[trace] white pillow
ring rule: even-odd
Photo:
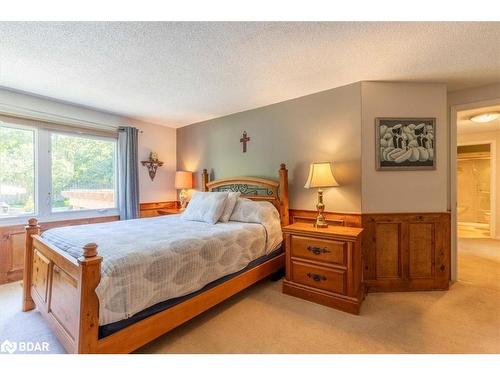
[[[202,221],[211,224],[216,224],[224,210],[226,201],[228,196],[228,192],[194,192],[187,207],[181,217],[186,220],[197,221]]]
[[[258,223],[263,225],[266,231],[266,254],[277,248],[277,246],[281,244],[283,239],[280,220],[280,214],[274,205],[267,201],[255,201],[239,198],[234,209],[230,219],[231,221],[235,221],[251,223]]]
[[[243,198],[239,198],[230,217],[230,221],[234,221],[252,223],[261,223],[268,216],[277,216],[279,219],[279,214],[275,207],[272,203],[265,201],[255,201],[248,199]]]
[[[238,199],[241,194],[240,192],[229,192],[228,195],[223,213],[220,218],[219,221],[226,223],[228,222]]]

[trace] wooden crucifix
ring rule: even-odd
[[[242,137],[241,139],[240,137],[240,143],[244,144],[243,145],[243,153],[246,153],[247,149],[247,142],[251,141],[250,140],[250,137],[247,136],[247,132],[245,131],[244,130]]]

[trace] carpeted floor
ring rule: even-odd
[[[263,281],[140,349],[138,353],[500,353],[500,241],[481,239],[459,240],[459,280],[446,292],[381,293],[368,295],[362,307],[361,315],[356,316],[281,294],[281,282]],[[26,313],[20,312],[21,290],[19,283],[0,286],[0,340],[44,340],[50,343],[51,353],[64,352],[37,311]]]

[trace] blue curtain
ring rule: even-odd
[[[120,127],[118,135],[118,196],[120,220],[134,219],[139,217],[139,191],[138,168],[138,129],[133,127]]]

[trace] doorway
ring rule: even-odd
[[[493,235],[491,218],[493,199],[491,198],[492,190],[492,164],[491,143],[479,143],[475,144],[458,145],[457,150],[457,231],[458,238],[489,238]]]
[[[500,226],[498,222],[500,218],[500,204],[496,201],[499,196],[497,178],[500,174],[500,163],[497,157],[497,147],[500,143],[500,100],[495,104],[475,106],[471,105],[452,112],[456,117],[452,123],[456,130],[456,144],[452,147],[455,151],[452,156],[452,230],[454,234],[455,245],[452,249],[452,273],[453,279],[495,289],[498,285],[497,277],[500,264]]]

